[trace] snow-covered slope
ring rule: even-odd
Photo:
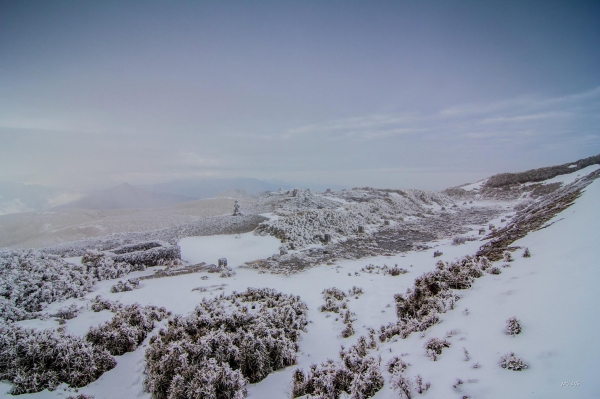
[[[403,398],[399,390],[394,391],[390,379],[402,380],[413,398],[591,398],[600,397],[599,363],[600,343],[594,338],[600,324],[595,307],[599,300],[600,270],[597,266],[600,216],[600,180],[596,174],[533,200],[530,205],[515,216],[514,202],[495,201],[497,213],[477,223],[459,226],[465,230],[460,236],[481,238],[464,242],[443,234],[411,249],[355,259],[338,258],[294,274],[275,274],[240,266],[244,263],[267,257],[279,250],[280,243],[274,236],[245,234],[185,238],[180,241],[182,259],[190,264],[216,263],[224,256],[236,273],[229,278],[200,268],[200,272],[162,278],[151,269],[129,273],[128,278],[140,278],[139,289],[114,293],[115,280],[97,281],[85,297],[50,304],[41,311],[49,315],[74,304],[82,310],[71,320],[52,317],[17,322],[24,327],[61,329],[66,333],[83,336],[89,328],[112,319],[110,310],[92,311],[97,295],[127,305],[132,304],[164,306],[175,315],[190,315],[199,301],[243,291],[249,287],[272,288],[282,293],[298,295],[308,307],[306,331],[300,333],[296,365],[274,371],[261,381],[246,386],[248,398],[290,398],[296,368],[307,372],[312,365],[332,360],[333,367],[340,364],[339,352],[342,344],[346,349],[373,332],[377,342],[366,353],[374,359],[385,384],[372,397],[382,399]],[[435,315],[440,321],[407,336],[393,335],[382,341],[378,339],[381,326],[399,323],[396,312],[397,294],[405,294],[424,273],[451,267],[449,263],[483,250],[495,256],[494,245],[513,251],[484,270],[471,270],[470,288],[449,290],[454,297]],[[166,321],[161,321],[136,350],[116,357],[117,366],[78,391],[97,398],[151,398],[144,388],[145,351],[152,344],[150,339]],[[411,223],[442,225],[446,214],[475,213],[481,204],[458,203],[456,208],[441,210],[451,204],[426,198],[405,206],[412,212],[421,209],[424,214],[410,219]],[[335,211],[350,204],[369,210],[373,199],[386,194],[352,190],[342,195],[331,194],[307,201]],[[336,312],[319,310],[326,302],[325,289],[338,288],[346,296],[337,304],[344,308]],[[529,366],[522,371],[511,371],[498,365],[502,356],[513,352]],[[64,398],[77,393],[62,383],[56,390],[24,395],[35,398]],[[423,347],[430,338],[446,339],[448,344],[434,362]],[[297,195],[275,220],[290,217],[306,201]],[[513,336],[506,334],[506,321],[513,317],[519,320],[523,331]],[[401,373],[390,374],[387,364],[398,356],[408,367]],[[429,389],[419,395],[416,377],[430,383]],[[7,398],[11,385],[1,382],[0,390]],[[518,232],[523,226],[536,227],[536,231]],[[355,332],[346,339],[348,323]],[[522,257],[526,247],[531,257]],[[563,210],[551,217],[553,209]],[[369,240],[368,231],[360,240]],[[78,257],[67,261],[79,263]],[[585,187],[577,198],[579,187]],[[393,207],[395,202],[383,200]],[[481,229],[489,235],[480,236]]]

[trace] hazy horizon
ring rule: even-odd
[[[475,181],[499,172],[512,172],[568,162],[600,153],[600,3],[588,1],[420,2],[182,2],[130,1],[81,2],[71,1],[41,2],[1,1],[0,6],[0,180],[84,190],[107,188],[124,182],[139,185],[202,177],[223,178],[247,177],[258,179],[374,187],[440,189]]]

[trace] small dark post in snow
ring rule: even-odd
[[[218,267],[221,268],[227,267],[227,259],[225,258],[221,258],[219,259],[218,260]]]
[[[242,216],[241,209],[240,210],[239,200],[235,200],[234,209],[233,215],[231,216]]]
[[[364,226],[358,226],[358,233],[364,233]]]
[[[384,225],[390,225],[390,221],[389,220],[385,220],[384,223]]]
[[[331,240],[331,235],[327,233],[325,234],[324,235],[324,243],[329,243]]]

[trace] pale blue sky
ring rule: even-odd
[[[105,187],[126,181],[135,184],[201,176],[317,181],[355,186],[441,188],[475,180],[501,171],[517,171],[600,154],[600,1],[375,1],[371,2],[331,1],[156,2],[152,1],[0,1],[0,179],[79,188]]]

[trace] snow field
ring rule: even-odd
[[[390,388],[386,363],[397,355],[410,365],[404,374],[413,381],[418,374],[432,387],[422,395],[426,398],[593,398],[600,397],[600,341],[594,338],[600,324],[595,307],[599,299],[600,272],[598,262],[600,182],[596,179],[573,205],[548,223],[557,222],[548,227],[531,233],[511,245],[523,247],[512,253],[514,262],[493,262],[503,272],[499,275],[486,274],[475,280],[472,289],[455,291],[462,296],[455,308],[439,316],[442,322],[422,333],[413,333],[406,339],[396,338],[381,344],[368,355],[380,357],[385,386],[373,397],[377,399],[393,399],[401,396]],[[216,263],[218,258],[225,257],[237,273],[231,278],[220,278],[218,274],[200,273],[142,281],[138,290],[110,294],[114,280],[99,281],[83,301],[73,299],[50,306],[63,307],[71,303],[84,305],[97,295],[120,303],[163,306],[175,314],[188,315],[202,298],[244,290],[248,287],[273,288],[283,293],[298,295],[309,306],[307,332],[301,334],[297,365],[274,372],[259,383],[248,385],[248,398],[290,398],[293,371],[297,368],[307,370],[311,365],[330,359],[337,361],[341,344],[348,347],[369,330],[397,321],[393,295],[412,287],[416,277],[435,268],[436,260],[450,261],[475,253],[484,241],[469,241],[461,245],[451,245],[451,238],[427,243],[432,248],[402,254],[338,262],[330,266],[324,265],[285,277],[238,267],[245,262],[278,253],[279,241],[269,236],[261,237],[246,233],[242,235],[191,237],[180,240],[183,259],[191,263]],[[78,392],[101,398],[150,398],[143,388],[144,352],[155,329],[136,351],[117,357],[117,366]],[[322,290],[335,286],[347,293],[354,285],[365,291],[358,298],[348,297],[347,308],[355,314],[354,335],[345,339],[339,336],[344,327],[340,315],[318,311],[323,302]],[[78,317],[65,321],[66,332],[82,335],[91,327],[111,318],[113,313],[83,310]],[[422,346],[432,337],[447,339],[451,345],[433,362]],[[528,363],[529,369],[517,372],[504,369],[498,365],[501,356],[511,352]],[[367,264],[395,266],[406,269],[409,273],[396,276],[361,272]],[[505,334],[506,320],[514,316],[520,320],[524,331],[514,337]],[[25,396],[39,398],[65,398],[75,392],[65,392],[62,386],[54,392],[45,391]],[[59,327],[54,319],[24,321],[19,324],[38,328]],[[508,223],[500,221],[513,213],[511,204],[506,203],[506,213],[489,222],[499,228]],[[525,246],[531,251],[531,258],[521,257]],[[10,385],[1,382],[0,392],[8,392]],[[472,226],[474,230],[463,235],[478,235],[479,226]],[[147,271],[130,273],[129,278],[150,273]],[[195,287],[205,287],[207,292],[191,291]],[[440,257],[432,257],[435,250],[443,252]],[[413,398],[421,397],[413,389]],[[468,351],[468,361],[463,348]]]

